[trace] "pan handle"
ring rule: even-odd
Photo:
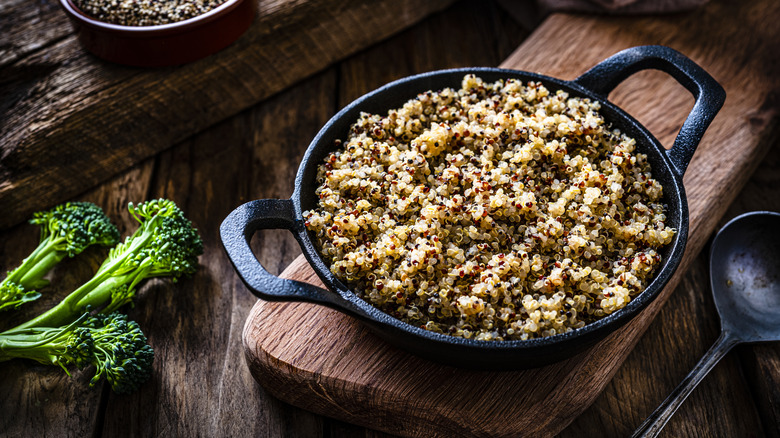
[[[273,199],[262,199],[248,202],[238,207],[227,216],[220,226],[220,234],[223,245],[231,262],[242,280],[253,294],[260,298],[271,301],[303,301],[316,303],[343,310],[343,306],[338,295],[327,290],[302,282],[280,278],[269,273],[259,262],[252,251],[249,242],[255,232],[262,229],[286,229],[295,232],[296,226],[294,207],[291,200]]]
[[[676,138],[672,147],[667,154],[673,165],[674,169],[679,176],[683,175],[704,133],[722,106],[726,96],[725,91],[719,83],[701,67],[677,51],[665,46],[650,45],[626,49],[606,59],[577,78],[573,82],[605,98],[618,85],[629,76],[644,69],[657,69],[669,74],[694,95],[695,103]]]

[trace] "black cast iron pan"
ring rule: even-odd
[[[422,357],[459,367],[499,370],[535,367],[567,358],[592,345],[633,318],[656,297],[670,278],[680,262],[688,235],[688,208],[682,181],[683,175],[704,133],[725,100],[724,89],[699,66],[675,50],[661,46],[641,46],[622,51],[600,63],[573,81],[565,81],[532,73],[494,68],[469,68],[437,71],[400,79],[365,95],[351,103],[328,121],[310,144],[297,173],[294,192],[289,200],[267,199],[251,201],[235,209],[223,222],[220,229],[223,244],[233,265],[250,291],[262,299],[276,301],[307,301],[327,306],[357,318],[388,342]],[[481,341],[453,337],[424,330],[391,317],[359,298],[329,271],[304,225],[301,213],[315,207],[317,199],[315,195],[317,167],[334,147],[334,140],[346,138],[350,125],[356,122],[361,112],[384,114],[390,109],[398,107],[421,92],[449,87],[458,88],[464,75],[473,72],[488,83],[503,78],[516,78],[524,82],[539,81],[552,91],[561,89],[573,96],[586,97],[602,102],[601,113],[609,123],[637,140],[637,149],[648,156],[654,176],[664,187],[664,202],[668,206],[667,223],[678,230],[673,242],[662,250],[663,262],[649,286],[624,308],[584,327],[564,334],[523,341]],[[658,69],[670,74],[695,96],[695,104],[679,133],[669,152],[637,121],[607,100],[608,95],[623,79],[643,69]],[[258,229],[287,229],[293,233],[309,263],[330,291],[299,282],[270,275],[259,263],[247,243]]]

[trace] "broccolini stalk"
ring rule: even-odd
[[[7,277],[0,284],[0,311],[19,306],[25,302],[37,299],[40,295],[34,290],[47,286],[49,282],[43,278],[54,266],[66,257],[73,257],[91,245],[113,246],[119,242],[119,232],[99,206],[86,202],[69,202],[55,207],[48,211],[35,213],[30,223],[41,226],[41,235],[39,245],[17,268],[9,272]]]
[[[96,366],[95,374],[91,380],[90,386],[94,385],[104,376],[116,393],[128,393],[133,391],[150,376],[153,359],[153,351],[137,323],[127,320],[126,314],[114,313],[109,315],[90,316],[85,314],[67,326],[50,328],[36,327],[0,335],[0,362],[17,358],[31,359],[47,365],[58,365],[69,374],[67,367],[73,364],[81,370],[88,365]]]
[[[132,301],[137,284],[144,279],[154,277],[172,277],[174,281],[180,276],[193,274],[197,267],[198,257],[203,251],[202,240],[190,222],[172,201],[164,199],[147,201],[135,207],[131,202],[128,208],[133,217],[140,223],[139,228],[122,243],[117,244],[109,253],[107,258],[92,278],[65,298],[59,304],[43,314],[4,333],[35,327],[53,327],[65,325],[73,321],[86,311],[105,307],[104,312],[110,312]]]

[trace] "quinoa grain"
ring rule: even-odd
[[[100,21],[125,26],[149,26],[165,24],[186,20],[205,13],[223,4],[227,0],[74,0],[75,4],[86,14]]]
[[[653,178],[645,155],[635,151],[635,140],[610,127],[599,113],[600,103],[547,90],[541,83],[525,83],[511,79],[490,84],[473,75],[466,75],[459,90],[426,91],[384,116],[363,113],[344,139],[318,169],[318,207],[304,213],[304,218],[332,272],[363,299],[396,318],[431,331],[480,340],[530,339],[571,331],[622,308],[646,287],[661,259],[658,250],[672,241],[675,230],[666,226],[661,185]]]

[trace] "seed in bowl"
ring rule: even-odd
[[[366,301],[398,319],[434,332],[482,340],[522,340],[567,332],[621,309],[647,286],[661,260],[659,249],[671,242],[676,230],[667,226],[661,186],[653,177],[645,155],[635,151],[635,140],[610,127],[599,112],[599,102],[550,91],[540,83],[509,79],[487,84],[474,75],[467,75],[460,88],[426,92],[383,115],[364,113],[318,168],[317,208],[304,212],[305,224],[335,276]]]
[[[128,26],[149,26],[165,24],[186,20],[205,13],[223,4],[227,0],[74,0],[75,5],[83,12],[99,21],[114,24]]]

